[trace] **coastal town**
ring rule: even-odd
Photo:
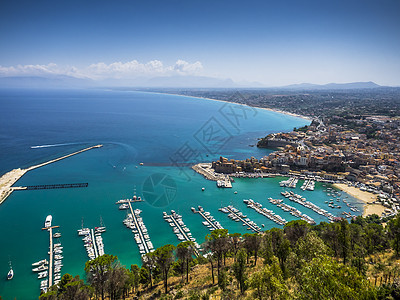
[[[392,217],[400,211],[400,187],[399,170],[400,154],[399,150],[400,140],[400,119],[397,115],[391,116],[364,114],[360,113],[356,114],[347,111],[343,114],[315,117],[309,116],[312,120],[311,124],[300,128],[295,128],[290,132],[272,133],[258,140],[257,147],[275,149],[272,153],[260,158],[251,157],[244,160],[227,159],[221,156],[219,160],[209,163],[196,165],[192,168],[209,179],[224,182],[228,182],[227,178],[242,177],[264,177],[280,175],[334,183],[336,187],[364,201],[367,205],[364,210],[369,214],[374,213],[384,217]]]

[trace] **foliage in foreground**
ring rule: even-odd
[[[215,230],[207,236],[203,245],[205,255],[194,259],[194,245],[190,242],[182,242],[176,247],[167,244],[144,256],[142,267],[133,264],[129,270],[119,264],[117,256],[104,255],[86,263],[85,268],[87,285],[78,277],[65,274],[60,283],[52,287],[47,293],[40,296],[40,300],[61,299],[123,299],[135,295],[142,299],[209,299],[211,294],[216,294],[222,299],[399,299],[400,287],[399,281],[400,269],[399,263],[400,215],[384,226],[373,222],[373,218],[356,217],[350,224],[345,220],[311,226],[303,221],[291,221],[282,229],[274,228],[261,234],[229,234],[227,230]],[[208,273],[190,280],[190,274],[201,263]],[[193,283],[204,281],[203,285],[192,288]],[[169,286],[170,276],[174,276],[174,285]]]

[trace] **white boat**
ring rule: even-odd
[[[32,264],[32,266],[38,266],[44,264],[48,264],[48,262],[45,258],[44,260],[39,261]]]
[[[42,265],[38,267],[33,269],[32,271],[34,272],[38,272],[43,271],[48,269],[48,266]]]
[[[53,238],[57,238],[61,237],[61,233],[58,232],[53,234]]]
[[[9,262],[10,268],[10,269],[7,275],[7,279],[9,280],[13,279],[14,273],[13,269],[12,268],[11,261]]]
[[[46,217],[45,224],[45,228],[47,228],[51,227],[52,217],[53,216],[49,215]]]

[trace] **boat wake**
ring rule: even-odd
[[[42,145],[32,146],[29,148],[34,149],[44,148],[55,147],[71,145],[82,144],[80,143],[61,143],[63,144],[58,144]]]

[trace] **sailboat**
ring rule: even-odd
[[[101,233],[106,231],[106,227],[104,226],[102,217],[100,215],[100,227],[95,227],[95,228],[96,233]]]
[[[7,275],[7,279],[9,280],[13,279],[14,273],[14,272],[12,268],[11,261],[9,261],[10,269]]]

